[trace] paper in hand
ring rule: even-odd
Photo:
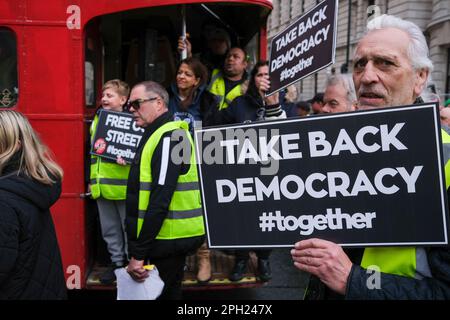
[[[149,277],[143,282],[138,282],[132,279],[128,273],[125,268],[119,268],[114,271],[116,275],[117,281],[117,300],[154,300],[159,297],[164,287],[164,283],[159,276],[159,272],[155,266],[153,269],[149,271]]]

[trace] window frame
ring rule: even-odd
[[[5,66],[12,69],[10,70],[0,70],[0,75],[4,75],[15,70],[15,74],[12,73],[10,76],[13,82],[11,83],[1,83],[0,86],[9,84],[12,86],[5,86],[4,88],[0,88],[0,109],[8,109],[17,106],[19,99],[19,74],[18,59],[17,36],[16,32],[12,29],[4,26],[0,26],[0,33],[5,34],[8,38],[10,35],[10,39],[6,39],[6,44],[12,44],[11,48],[5,47],[12,50],[8,57],[0,59],[0,69],[2,66],[1,60]],[[2,77],[0,77],[0,81],[3,81]],[[13,63],[12,67],[8,67],[12,64]],[[4,78],[7,79],[7,74]],[[10,92],[5,92],[6,89]],[[10,97],[11,93],[14,96]],[[9,98],[11,102],[8,103]],[[13,66],[15,61],[15,67]]]

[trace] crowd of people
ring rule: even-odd
[[[88,188],[97,203],[102,234],[111,259],[111,267],[99,278],[102,283],[110,284],[115,280],[114,269],[124,267],[135,281],[142,282],[148,276],[147,263],[155,264],[165,285],[160,299],[180,299],[185,262],[188,255],[197,254],[199,283],[207,283],[211,278],[210,250],[205,241],[205,230],[195,161],[175,163],[168,156],[175,147],[191,151],[190,160],[194,157],[193,129],[198,125],[207,126],[259,121],[405,105],[423,102],[428,78],[433,66],[428,56],[428,48],[421,30],[414,24],[392,16],[383,15],[370,22],[366,33],[357,45],[354,58],[353,75],[341,74],[330,76],[323,91],[307,101],[296,101],[295,87],[289,87],[283,92],[265,96],[270,86],[268,61],[258,61],[247,75],[248,62],[246,50],[232,45],[225,30],[213,30],[208,40],[208,51],[196,57],[188,38],[179,38],[178,49],[187,51],[187,58],[179,62],[173,84],[166,89],[156,82],[147,81],[136,84],[131,90],[125,82],[116,79],[106,82],[102,89],[101,109],[131,113],[137,125],[145,130],[133,162],[128,164],[120,158],[114,161],[95,156],[91,157]],[[59,196],[62,171],[51,158],[25,118],[18,111],[0,111],[0,190],[1,208],[0,239],[0,298],[64,298],[65,294],[60,257],[49,209]],[[294,244],[291,253],[295,267],[312,275],[306,298],[387,299],[450,299],[450,250],[445,247],[399,247],[346,250],[332,242],[320,239],[307,239]],[[240,281],[246,273],[250,250],[258,257],[257,276],[262,282],[271,280],[270,249],[235,250],[235,264],[229,276],[230,281]],[[376,289],[368,289],[366,267],[374,264],[380,266],[382,286]],[[443,143],[450,143],[447,110],[447,105],[441,111]],[[37,286],[33,280],[42,272],[50,279],[51,286]],[[31,234],[29,246],[18,242],[24,231]],[[175,131],[186,138],[178,141],[169,138]],[[98,119],[96,115],[91,128],[91,136],[95,135]],[[41,256],[52,254],[54,259],[40,263]],[[42,246],[31,246],[38,241]]]

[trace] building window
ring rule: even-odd
[[[17,63],[17,43],[15,35],[10,29],[0,28],[0,108],[7,108],[15,106],[17,104],[18,96],[18,86]]]

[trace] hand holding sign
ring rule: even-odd
[[[256,83],[257,88],[262,95],[270,89],[270,80],[268,74],[262,76],[258,83]]]
[[[279,103],[278,94],[278,93],[270,95],[271,96],[265,96],[266,92],[270,90],[271,85],[268,70],[268,66],[261,66],[258,73],[255,78],[255,85],[259,92],[261,96],[264,100],[266,105],[274,105]]]
[[[120,156],[118,156],[116,162],[117,164],[121,165],[125,165],[127,164],[125,160]]]
[[[297,242],[291,252],[292,258],[296,267],[301,270],[312,274],[316,276],[326,285],[334,291],[344,296],[348,277],[352,267],[352,263],[341,247],[332,242],[315,238]]]

